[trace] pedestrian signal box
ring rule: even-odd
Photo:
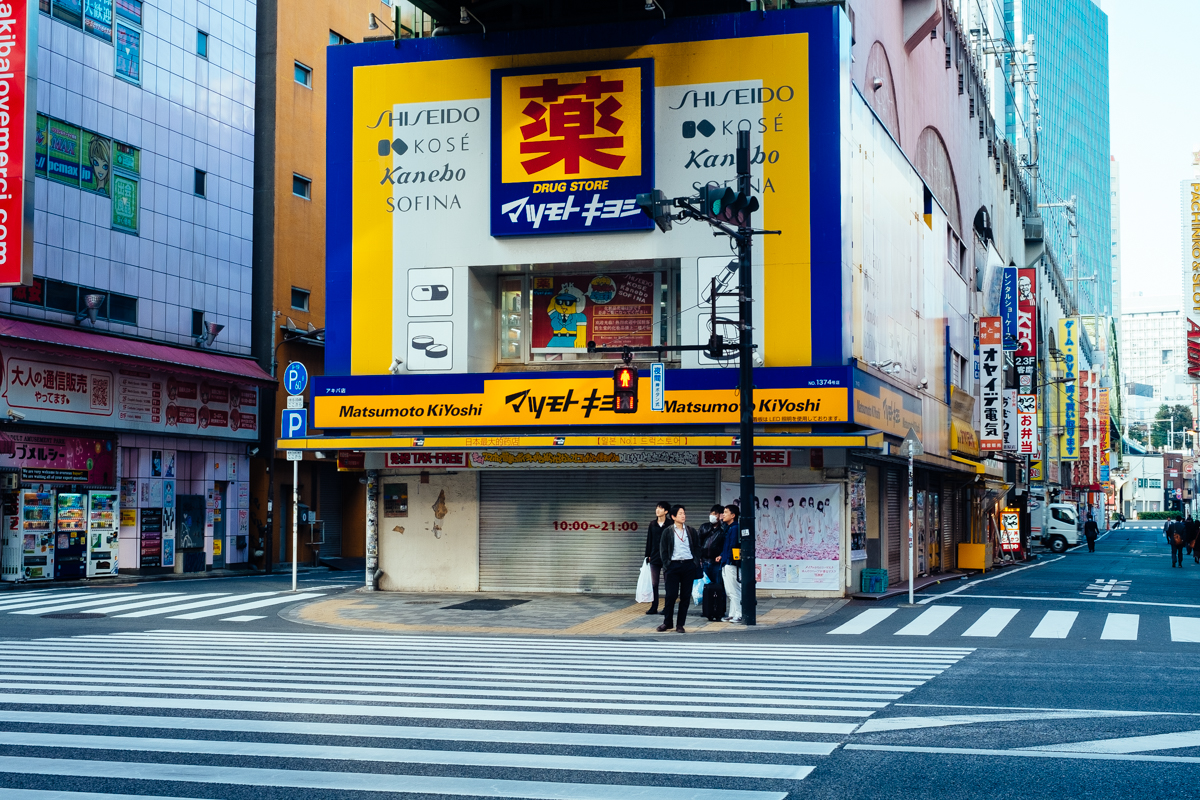
[[[631,366],[619,366],[614,371],[614,412],[619,413],[636,413],[637,409],[638,379],[638,369]]]

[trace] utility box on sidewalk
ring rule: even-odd
[[[958,569],[974,569],[985,571],[990,560],[987,553],[988,545],[984,543],[958,543]]]

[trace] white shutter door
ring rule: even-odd
[[[634,470],[513,471],[480,473],[480,590],[485,591],[526,591],[624,593],[633,594],[643,557],[648,525],[654,518],[654,507],[660,499],[687,506],[689,524],[698,529],[713,504],[719,501],[719,469],[683,469],[658,471]]]

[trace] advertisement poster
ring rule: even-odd
[[[81,133],[82,144],[81,157],[80,184],[83,189],[108,196],[110,191],[111,159],[111,142],[108,138],[84,129]]]
[[[162,513],[160,509],[143,509],[140,514],[140,564],[142,568],[160,566],[162,553]]]
[[[85,31],[111,43],[113,31],[113,7],[112,0],[84,0],[84,27]]]
[[[631,273],[633,274],[537,276],[531,277],[532,297],[531,303],[532,321],[531,353],[549,353],[586,352],[588,342],[593,341],[599,346],[627,346],[642,347],[654,345],[659,311],[658,292],[660,282],[658,273]]]
[[[840,560],[842,533],[842,490],[838,484],[767,485],[756,486],[755,536],[756,582],[763,589],[840,590]],[[724,504],[739,504],[740,487],[737,483],[721,482],[721,497]]]
[[[48,176],[53,179],[75,185],[79,185],[80,169],[80,145],[81,133],[80,128],[52,119],[48,121]]]
[[[1002,322],[1003,344],[1004,351],[1016,351],[1020,349],[1018,301],[1018,269],[1014,266],[1003,267],[1001,302],[1000,314]]]
[[[14,453],[0,456],[0,467],[19,469],[22,481],[33,483],[67,483],[112,486],[115,482],[114,446],[112,440],[12,432],[6,435],[13,440]]]
[[[1078,338],[1079,318],[1069,317],[1058,320],[1058,343],[1062,356],[1063,372],[1059,389],[1059,419],[1063,432],[1060,437],[1060,460],[1080,460],[1080,441],[1077,428],[1078,424]]]
[[[866,474],[865,470],[851,469],[849,473],[851,544],[851,561],[867,560],[866,546],[867,532],[866,507]]]
[[[116,30],[116,74],[135,83],[140,83],[140,31],[118,23]]]
[[[138,228],[138,180],[117,174],[112,177],[112,194],[113,202],[112,206],[113,224],[124,229],[136,232]]]

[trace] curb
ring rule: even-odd
[[[281,577],[290,576],[290,569],[286,572],[278,570],[268,573],[258,570],[222,570],[202,573],[168,573],[157,575],[127,575],[103,576],[95,578],[69,581],[36,581],[8,582],[0,584],[0,593],[43,590],[53,588],[102,588],[129,583],[152,583],[176,581],[207,580],[227,578],[263,577]],[[327,567],[300,567],[297,573],[336,572]]]

